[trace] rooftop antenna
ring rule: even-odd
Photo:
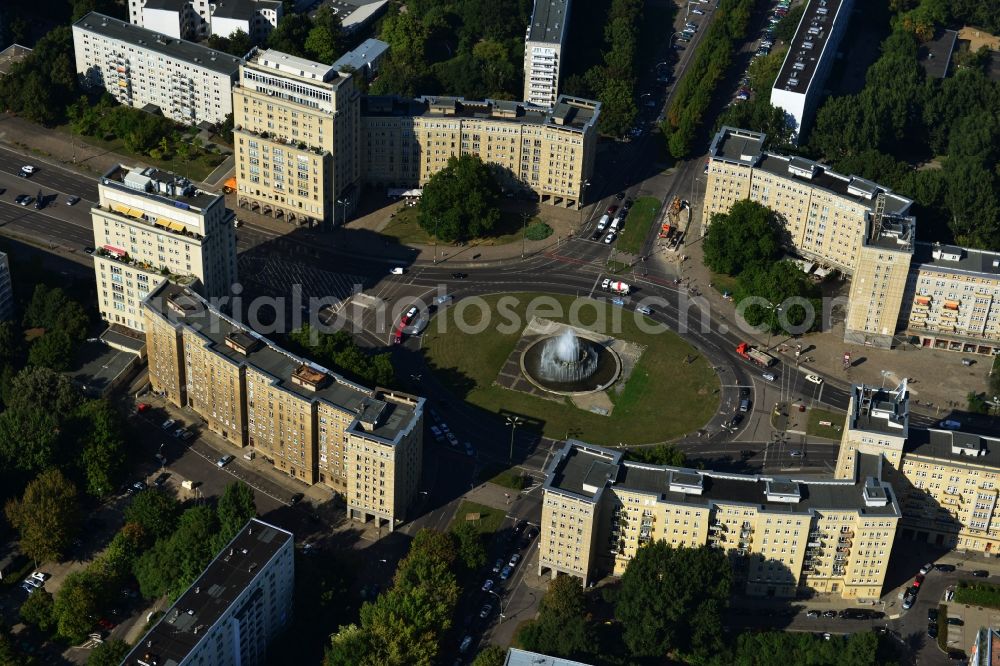
[[[876,196],[875,209],[872,220],[872,230],[870,238],[873,241],[877,239],[881,233],[885,207],[885,194],[883,191],[879,190]]]

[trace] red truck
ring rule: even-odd
[[[765,368],[769,367],[775,363],[776,359],[770,355],[757,349],[745,342],[741,342],[736,348],[736,353],[745,359],[761,367]]]

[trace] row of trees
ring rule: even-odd
[[[398,564],[392,587],[378,596],[374,602],[367,602],[362,606],[358,623],[340,627],[332,637],[325,658],[326,666],[409,666],[435,663],[440,653],[442,639],[450,631],[461,590],[455,571],[461,566],[455,539],[450,534],[424,529],[413,538],[408,555]]]
[[[670,154],[677,159],[687,156],[691,150],[697,129],[702,123],[717,85],[731,61],[737,45],[745,38],[751,10],[753,6],[752,0],[720,0],[712,23],[701,40],[695,57],[687,69],[676,89],[673,101],[661,126]]]
[[[782,146],[785,151],[791,148],[792,129],[783,109],[770,105],[770,92],[779,72],[788,48],[778,48],[766,56],[755,58],[748,69],[749,86],[756,93],[751,99],[730,105],[719,117],[716,123],[716,131],[724,125],[752,129],[766,133],[772,147]],[[789,18],[785,17],[779,27]]]
[[[602,63],[591,68],[585,75],[590,88],[602,105],[599,128],[603,133],[613,136],[622,136],[633,126],[638,111],[636,105],[637,58],[644,4],[639,0],[612,0],[604,30],[605,46]]]
[[[307,324],[303,327],[290,333],[288,337],[293,346],[315,361],[348,377],[371,386],[392,386],[395,382],[395,373],[389,352],[369,354],[362,350],[347,331],[337,331],[333,333],[314,332]]]
[[[745,321],[754,326],[763,326],[775,333],[785,330],[783,319],[789,328],[802,326],[810,317],[805,305],[797,304],[780,311],[778,306],[792,299],[807,299],[814,315],[821,312],[819,288],[792,262],[778,260],[782,254],[780,224],[775,213],[765,206],[748,199],[735,203],[728,213],[714,213],[703,242],[705,264],[713,271],[738,277],[738,281],[734,296],[738,304],[748,299],[762,299],[768,303],[752,302],[744,311]],[[819,316],[814,317],[811,328],[820,326]]]
[[[252,490],[239,482],[228,485],[215,510],[205,504],[191,507],[182,512],[177,500],[155,488],[138,493],[125,511],[125,523],[102,552],[85,569],[68,574],[55,597],[42,588],[29,596],[20,609],[21,618],[45,633],[51,633],[76,644],[92,631],[94,619],[103,615],[117,602],[118,591],[134,574],[145,597],[155,598],[167,593],[173,600],[194,581],[211,559],[256,513]],[[29,485],[22,500],[8,504],[7,512],[13,523],[29,519],[42,524],[36,530],[50,532],[49,540],[60,536],[62,542],[52,550],[63,547],[79,531],[81,519],[72,483],[57,470],[44,471]],[[116,644],[103,650],[110,662],[125,646]]]
[[[406,4],[405,11],[393,11],[383,20],[379,37],[390,45],[389,52],[378,79],[372,83],[372,91],[378,94],[453,94],[470,98],[521,99],[524,26],[528,24],[532,6],[530,0],[417,0]]]
[[[324,63],[331,63],[345,50],[345,41],[339,16],[327,5],[323,5],[311,18],[307,13],[286,12],[276,28],[271,32],[267,39],[267,47],[273,49]],[[242,57],[249,50],[250,38],[237,31],[224,40],[217,38],[215,43],[226,52]]]

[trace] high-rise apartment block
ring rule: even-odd
[[[362,123],[364,142],[364,181],[375,185],[401,188],[422,186],[453,157],[465,154],[476,154],[485,162],[498,165],[506,178],[505,187],[534,192],[543,203],[574,208],[581,207],[594,165],[600,103],[563,95],[551,109],[541,109],[520,103],[493,100],[473,101],[451,97],[425,97],[410,100],[393,97],[366,97],[362,105]]]
[[[524,55],[524,101],[544,107],[553,107],[557,100],[563,47],[565,43],[570,7],[570,0],[535,0],[532,16],[526,32]]]
[[[8,257],[5,253],[0,252],[0,322],[8,320],[12,318],[14,313],[13,289],[9,264]]]
[[[886,462],[886,478],[897,491],[902,512],[900,537],[952,548],[959,548],[984,553],[1000,553],[1000,513],[997,509],[997,499],[1000,492],[1000,437],[994,433],[987,435],[941,428],[916,428],[909,424],[909,401],[905,384],[891,389],[860,385],[853,387],[835,473],[840,479],[846,476],[858,457],[877,455]]]
[[[882,460],[876,455],[857,455],[849,479],[796,478],[789,476],[744,475],[644,464],[624,460],[622,453],[569,440],[550,464],[544,486],[539,552],[539,573],[546,569],[579,577],[586,583],[604,574],[621,575],[642,544],[660,539],[675,547],[707,546],[724,550],[732,560],[736,584],[748,594],[790,597],[803,588],[859,599],[878,599],[901,510],[891,487],[882,480]]]
[[[239,84],[233,95],[238,205],[293,222],[310,224],[334,220],[336,202],[340,199],[342,216],[348,195],[356,190],[360,176],[360,96],[351,74],[342,73],[330,64],[322,64],[273,50],[261,50],[253,53],[247,62],[240,67]]]
[[[349,516],[387,522],[390,529],[404,517],[417,492],[422,463],[423,399],[385,389],[368,389],[329,370],[290,353],[221,313],[189,288],[167,281],[143,301],[150,384],[173,404],[188,408],[204,418],[209,428],[239,450],[248,448],[276,469],[306,484],[323,484],[344,496]]]
[[[268,643],[291,624],[294,583],[294,539],[291,533],[254,518],[220,552],[199,577],[132,649],[122,662],[122,666],[206,666],[210,664],[235,664],[253,666],[266,664]]]
[[[200,123],[221,124],[232,111],[232,88],[242,60],[225,53],[134,25],[91,11],[73,25],[74,48],[77,71],[85,88],[104,88],[122,104],[146,110],[156,108],[166,117],[178,122],[192,125]]]
[[[839,43],[847,29],[853,6],[853,0],[817,0],[806,4],[804,12],[772,88],[770,100],[771,104],[785,111],[786,116],[794,131],[796,141],[808,130],[817,107],[824,94],[825,83],[836,57]]]
[[[129,23],[179,39],[202,39],[210,36],[229,37],[239,29],[256,42],[263,41],[283,16],[283,3],[279,0],[218,0],[214,2],[203,0],[128,0]]]
[[[98,184],[98,203],[91,211],[94,233],[94,258],[100,314],[107,322],[138,331],[145,330],[140,302],[162,282],[171,281],[194,288],[208,297],[226,296],[237,279],[236,248],[233,212],[226,208],[222,195],[200,191],[188,180],[154,168],[131,168],[118,165],[103,175]]]
[[[853,278],[845,327],[845,341],[888,348],[901,338],[915,339],[923,347],[981,354],[1000,354],[1000,253],[918,242],[917,222],[909,213],[912,201],[883,186],[855,176],[842,175],[821,164],[798,157],[790,157],[764,151],[765,134],[723,126],[711,144],[702,221],[703,231],[709,227],[712,214],[728,212],[734,203],[747,198],[775,210],[786,245],[796,254],[821,265],[820,271],[838,270]]]

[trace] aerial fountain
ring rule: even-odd
[[[551,392],[569,394],[593,392],[604,389],[616,379],[622,366],[615,353],[604,345],[579,335],[573,328],[565,328],[560,334],[541,338],[526,349],[521,360],[522,371],[527,378],[538,387]]]

